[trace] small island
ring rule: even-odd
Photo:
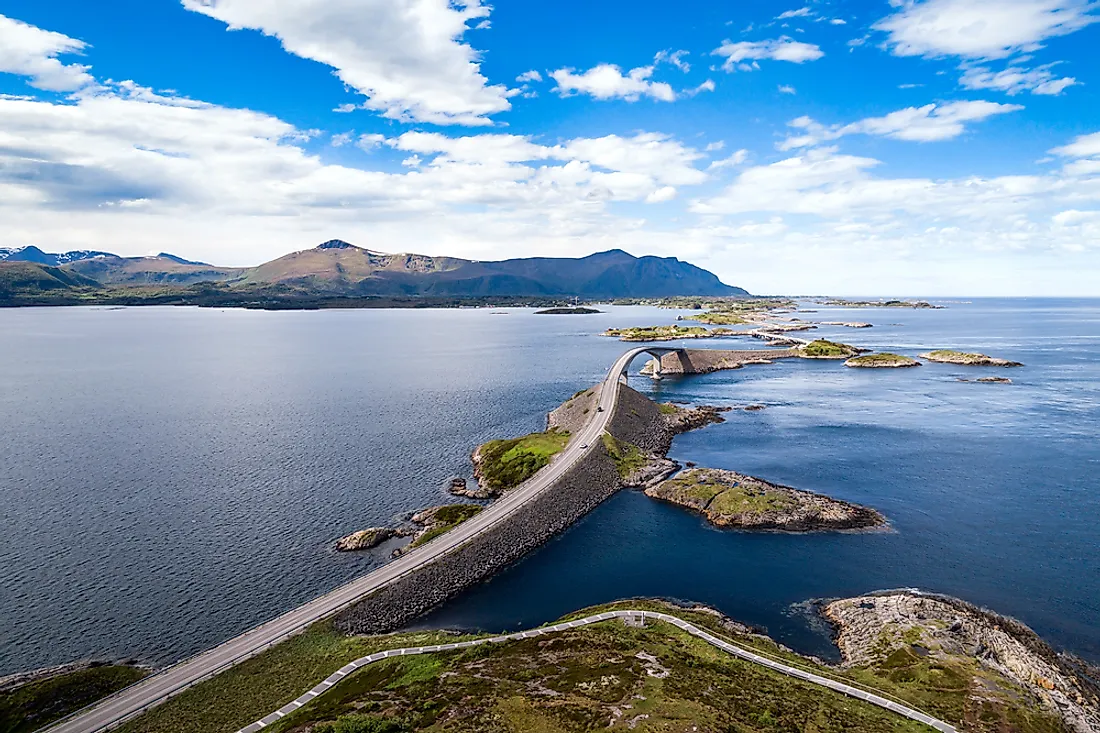
[[[952,350],[942,349],[920,354],[920,358],[935,362],[958,365],[975,366],[1022,367],[1023,363],[993,357],[979,353],[970,353]]]
[[[797,350],[800,357],[808,359],[849,359],[866,351],[846,344],[829,341],[824,339],[818,339],[800,346]]]
[[[920,362],[910,357],[884,352],[882,353],[868,354],[851,358],[845,361],[845,366],[855,368],[904,368],[921,366]]]
[[[820,303],[823,305],[837,307],[854,307],[858,308],[867,307],[900,308],[927,309],[944,309],[944,306],[940,306],[934,305],[925,301],[915,301],[894,299],[882,301],[854,300],[839,299],[829,299]]]
[[[695,467],[645,490],[646,495],[682,506],[702,513],[710,523],[722,528],[800,532],[870,529],[886,525],[885,517],[873,509],[841,501],[822,495],[776,484],[730,471]]]
[[[603,332],[602,336],[616,337],[625,342],[646,342],[669,341],[685,339],[700,339],[739,335],[747,333],[723,328],[708,329],[701,326],[695,326],[687,327],[673,324],[673,325],[619,328],[611,328]]]
[[[579,307],[556,307],[538,311],[534,314],[539,315],[570,315],[597,314],[603,312],[599,310],[591,308],[577,306]]]

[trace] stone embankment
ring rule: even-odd
[[[433,563],[419,569],[372,594],[334,618],[334,627],[345,633],[384,633],[399,628],[461,591],[499,572],[568,527],[612,495],[622,486],[623,480],[616,463],[603,444],[598,443],[553,486],[514,512],[509,519]],[[675,434],[693,424],[713,421],[713,415],[682,418],[673,426],[657,404],[625,385],[619,384],[620,394],[607,431],[619,441],[634,446],[648,456],[665,457]],[[580,393],[571,400],[583,400],[571,408],[561,406],[549,417],[550,425],[568,429],[584,416],[585,399],[594,401],[593,390]]]
[[[1100,671],[1074,657],[1054,651],[1024,624],[950,597],[907,591],[889,591],[826,603],[822,611],[838,630],[837,641],[846,666],[859,667],[880,664],[889,657],[896,668],[899,658],[930,660],[967,675],[973,659],[985,670],[1003,678],[1009,685],[999,685],[975,676],[969,690],[967,706],[979,711],[987,704],[1010,704],[1019,706],[1021,696],[1037,701],[1047,710],[1057,714],[1068,729],[1078,733],[1100,732]]]

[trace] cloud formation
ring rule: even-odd
[[[511,109],[506,86],[490,84],[480,71],[479,53],[462,40],[470,21],[487,17],[490,11],[480,0],[286,0],[180,0],[185,8],[221,20],[231,30],[254,29],[279,39],[287,52],[328,65],[346,85],[367,98],[360,106],[388,118],[446,125],[490,125],[490,115]]]
[[[1020,66],[1010,66],[1000,71],[994,72],[990,68],[982,66],[966,67],[960,81],[961,86],[968,89],[991,89],[1001,91],[1011,96],[1027,91],[1034,95],[1059,95],[1067,88],[1078,83],[1074,77],[1056,77],[1052,70],[1056,64],[1047,64],[1033,69]]]
[[[789,136],[776,147],[783,151],[814,146],[826,141],[832,141],[848,135],[859,134],[888,137],[893,139],[918,142],[931,142],[951,139],[965,132],[967,122],[981,121],[993,116],[1021,110],[1023,106],[983,101],[960,101],[941,105],[933,104],[902,109],[880,117],[867,118],[847,125],[825,126],[806,116],[795,119],[787,124],[801,131],[796,135]]]
[[[1047,39],[1072,33],[1100,20],[1094,12],[1096,4],[1086,0],[892,0],[900,10],[872,26],[877,30],[887,34],[887,43],[894,55],[935,57],[954,56],[971,59],[1000,59],[1019,52],[1033,52]]]
[[[727,72],[752,70],[758,68],[757,61],[767,59],[801,64],[807,61],[813,61],[823,57],[824,53],[817,45],[796,41],[788,37],[782,37],[777,39],[751,42],[732,42],[727,40],[711,54],[725,58],[722,68]]]
[[[62,34],[44,30],[0,14],[0,72],[10,73],[28,77],[28,83],[38,89],[63,92],[74,91],[93,83],[93,79],[87,72],[89,67],[77,64],[64,64],[57,59],[58,55],[82,53],[86,47],[85,43]]]
[[[669,83],[650,81],[655,68],[653,65],[632,69],[624,75],[620,67],[613,64],[600,64],[578,75],[573,68],[563,68],[549,73],[558,85],[553,90],[563,97],[578,94],[587,94],[598,100],[622,99],[632,103],[644,97],[649,97],[658,101],[671,102],[676,99],[676,95]]]

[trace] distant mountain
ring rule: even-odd
[[[0,301],[10,297],[71,291],[80,288],[99,288],[98,282],[60,268],[28,261],[0,261]]]
[[[46,253],[34,245],[16,248],[0,248],[0,261],[19,262],[30,262],[44,265],[57,266],[88,259],[105,256],[114,256],[103,252],[80,250],[56,254]]]
[[[635,257],[619,249],[579,258],[533,258],[486,262],[411,254],[386,254],[359,247],[334,239],[315,248],[287,255],[247,271],[241,282],[252,286],[293,285],[315,293],[354,295],[507,296],[576,296],[588,298],[747,295],[745,290],[724,284],[712,273],[674,258]]]
[[[26,285],[32,292],[60,288],[161,286],[157,292],[163,294],[166,287],[186,287],[205,283],[216,284],[237,299],[253,293],[260,298],[276,295],[280,298],[383,297],[454,299],[481,297],[578,297],[590,299],[749,295],[745,290],[722,283],[714,274],[676,258],[636,257],[618,249],[579,258],[531,258],[496,261],[478,261],[404,253],[389,254],[358,247],[341,240],[331,240],[311,249],[292,253],[252,268],[218,267],[163,253],[154,257],[124,257],[102,252],[46,253],[36,247],[0,250],[0,265],[7,267],[19,263],[59,269],[60,273],[20,271],[19,277],[40,283]]]
[[[246,270],[239,268],[223,268],[190,261],[163,253],[155,257],[132,257],[126,258],[108,254],[67,264],[66,269],[110,286],[172,285],[179,286],[202,282],[222,282],[239,278]]]

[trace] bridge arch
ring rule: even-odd
[[[622,368],[620,373],[620,377],[627,377],[630,366],[637,357],[643,354],[648,354],[654,358],[656,362],[658,371],[654,376],[655,379],[660,379],[660,365],[663,356],[673,353],[678,353],[682,354],[687,351],[682,348],[666,347],[647,346],[643,347],[639,347],[630,351],[622,362]]]

